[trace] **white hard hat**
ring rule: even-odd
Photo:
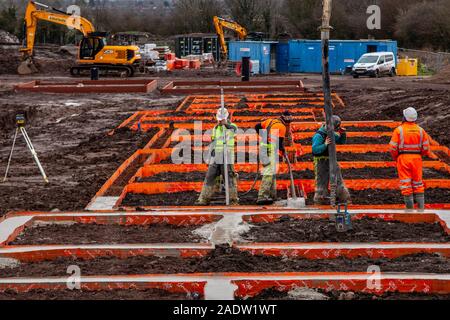
[[[405,116],[406,121],[410,122],[414,122],[417,121],[418,115],[417,111],[414,108],[410,107],[406,109],[403,112],[404,118]]]
[[[222,108],[218,109],[216,116],[217,121],[220,121],[227,120],[229,116],[229,113],[227,109],[225,108],[224,107],[223,111]]]

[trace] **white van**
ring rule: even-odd
[[[358,78],[360,76],[381,77],[384,73],[392,77],[396,75],[396,63],[394,54],[391,52],[376,52],[364,54],[352,68],[352,74],[354,78]]]

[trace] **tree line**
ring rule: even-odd
[[[165,37],[188,33],[208,33],[215,32],[211,17],[218,15],[234,20],[246,28],[250,32],[261,32],[274,40],[281,35],[288,35],[293,38],[317,39],[320,35],[318,29],[320,24],[322,0],[117,0],[113,2],[106,0],[41,0],[58,8],[63,8],[73,4],[80,5],[82,16],[92,21],[98,30],[111,32],[134,31],[148,32],[156,36]],[[450,51],[450,0],[334,0],[333,4],[332,25],[334,29],[331,36],[336,39],[397,39],[400,46],[410,48],[446,51]],[[3,0],[0,5],[0,28],[21,36],[23,14],[26,2],[22,0]],[[74,40],[76,33],[65,28],[41,22],[38,35],[38,41],[61,43]],[[381,28],[372,30],[367,28],[367,21],[371,14],[367,14],[367,8],[372,5],[378,5],[381,10]]]

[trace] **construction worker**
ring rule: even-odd
[[[225,137],[226,135],[227,163],[229,182],[229,187],[230,205],[238,205],[239,202],[237,188],[237,175],[234,169],[234,157],[235,135],[238,128],[235,124],[231,122],[229,113],[227,109],[219,109],[216,115],[217,123],[213,130],[211,137],[212,141],[211,148],[211,157],[209,161],[209,165],[201,193],[196,203],[198,205],[209,205],[211,200],[218,188],[216,188],[217,182],[225,172],[224,167],[225,163],[224,150]]]
[[[314,159],[315,179],[315,190],[314,203],[317,205],[324,205],[330,203],[329,192],[330,166],[328,146],[331,144],[331,138],[328,137],[326,124],[324,124],[316,133],[313,137],[312,142],[312,151]],[[337,168],[337,182],[336,199],[338,203],[347,203],[350,199],[350,195],[344,183],[340,167],[338,163]],[[344,128],[341,127],[341,118],[337,116],[333,116],[332,120],[335,128],[335,140],[336,144],[345,144],[347,140],[347,136]]]
[[[257,202],[258,205],[269,205],[274,203],[277,199],[277,195],[276,176],[278,160],[278,150],[283,156],[286,154],[285,145],[285,141],[288,131],[288,127],[292,121],[292,116],[289,111],[285,111],[279,119],[269,119],[262,122],[255,126],[256,131],[262,136],[262,141],[260,144],[260,154],[259,154],[263,168],[263,175],[259,191]]]
[[[403,124],[395,129],[390,144],[390,152],[397,165],[397,169],[400,181],[400,188],[407,209],[414,209],[414,199],[417,203],[420,210],[425,208],[425,189],[422,178],[423,172],[422,156],[427,156],[431,158],[437,158],[430,150],[430,142],[428,134],[421,127],[416,124],[418,113],[414,108],[410,107],[403,111]]]

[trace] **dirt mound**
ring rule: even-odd
[[[450,65],[445,66],[440,72],[429,79],[429,81],[433,82],[434,83],[439,83],[450,84]]]
[[[55,47],[37,48],[35,52],[34,60],[38,69],[41,74],[68,74],[70,67],[76,63],[76,58],[68,50],[61,50],[56,45]],[[0,74],[17,74],[17,69],[21,61],[21,56],[19,50],[20,46],[0,46]]]
[[[2,30],[0,30],[0,43],[19,43],[19,39],[14,35],[6,31]]]
[[[341,96],[346,104],[346,108],[339,109],[335,112],[346,121],[356,121],[387,120],[402,121],[402,111],[409,107],[415,107],[419,114],[419,124],[437,141],[441,144],[446,146],[450,146],[450,138],[442,126],[450,121],[450,95],[448,89],[435,89],[427,88],[411,90],[407,88],[389,89],[385,89],[381,90],[368,88],[362,88],[350,90],[341,90]]]
[[[17,74],[17,69],[20,63],[19,46],[0,46],[0,74]]]

